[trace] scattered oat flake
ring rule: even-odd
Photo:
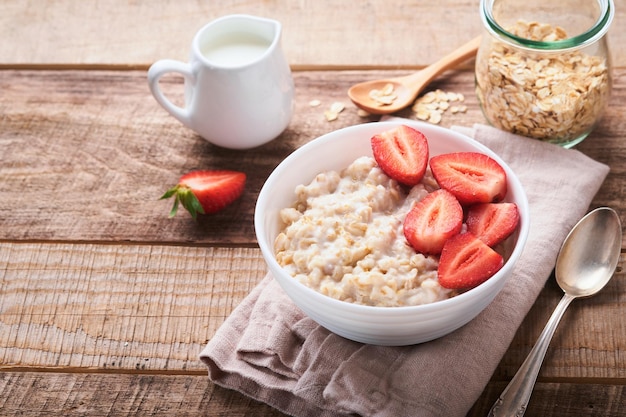
[[[339,102],[336,102],[332,103],[329,110],[334,113],[338,114],[342,112],[345,108],[345,106],[343,103]]]
[[[420,99],[418,99],[420,103],[424,103],[424,104],[428,103],[432,103],[436,98],[436,96],[433,91],[425,93]]]
[[[419,108],[415,108],[414,111],[416,113],[416,117],[420,120],[424,120],[425,121],[429,119],[431,111],[423,107],[417,107]]]
[[[363,118],[371,116],[369,115],[371,114],[362,109],[358,109],[357,112],[357,114],[358,116]]]
[[[338,113],[330,111],[331,110],[325,110],[324,113],[324,115],[329,122],[332,121],[336,120],[338,117]]]
[[[428,122],[435,124],[437,124],[441,122],[442,118],[442,113],[439,111],[434,111],[430,113],[428,120]]]
[[[412,107],[415,117],[419,120],[427,121],[434,124],[440,124],[444,113],[448,111],[453,114],[467,111],[467,106],[451,105],[454,102],[461,102],[465,99],[462,93],[448,92],[439,89],[427,92],[417,99],[414,103]]]
[[[329,122],[337,119],[339,115],[345,108],[344,103],[336,101],[332,103],[328,108],[324,110],[324,116]],[[312,100],[309,104],[312,106],[316,106],[320,105],[319,100]]]
[[[455,105],[450,107],[450,111],[452,114],[461,113],[465,113],[467,110],[467,106],[463,105],[457,106],[459,105]]]

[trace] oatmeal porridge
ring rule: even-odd
[[[331,171],[319,174],[309,185],[301,185],[296,188],[296,202],[293,207],[283,209],[280,213],[284,228],[274,241],[277,262],[295,279],[323,294],[343,301],[372,306],[407,306],[424,304],[452,297],[456,293],[440,286],[437,280],[438,257],[416,253],[406,241],[402,230],[404,218],[414,204],[439,187],[428,170],[421,183],[414,187],[407,193],[404,188],[385,174],[371,157],[361,157],[341,172]]]

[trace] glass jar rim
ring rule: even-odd
[[[519,47],[537,50],[551,50],[555,51],[569,49],[578,49],[594,43],[605,35],[609,28],[613,19],[615,12],[613,0],[597,0],[602,12],[592,27],[586,31],[578,35],[563,40],[547,41],[541,41],[533,40],[515,35],[507,30],[497,23],[492,13],[492,6],[495,0],[480,0],[481,17],[487,30],[497,37],[509,43],[514,43]]]

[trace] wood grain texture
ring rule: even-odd
[[[0,408],[3,416],[74,415],[88,417],[117,416],[199,416],[276,417],[285,415],[268,406],[212,384],[205,375],[175,375],[60,373],[25,373],[2,372],[0,376]]]
[[[267,176],[293,150],[318,136],[340,128],[378,119],[360,118],[345,94],[349,86],[360,80],[402,73],[393,71],[307,71],[294,73],[296,85],[296,112],[288,129],[273,142],[250,151],[232,151],[213,146],[183,126],[158,106],[148,90],[144,72],[70,71],[0,71],[0,126],[0,169],[2,173],[0,188],[0,239],[15,240],[132,241],[139,242],[254,245],[253,214],[256,198]],[[248,183],[241,199],[224,211],[196,222],[183,212],[173,219],[166,218],[171,202],[158,199],[166,189],[177,182],[180,175],[194,169],[238,168],[248,174]],[[626,113],[626,70],[617,70],[613,94],[606,117],[579,149],[593,158],[609,165],[612,171],[593,204],[621,207],[624,194],[626,149],[623,138],[626,124],[620,116]],[[486,123],[473,92],[473,73],[469,71],[450,71],[430,87],[464,93],[467,113],[445,114],[441,126]],[[327,122],[322,112],[335,101],[345,102],[347,108],[336,121]],[[163,86],[167,94],[181,97],[182,84],[175,80]],[[308,103],[313,99],[323,99],[320,107],[311,107]],[[409,109],[398,114],[407,117],[414,117]],[[622,221],[626,224],[626,213],[622,213]]]
[[[259,1],[249,0],[232,2],[160,0],[148,3],[121,0],[88,2],[66,0],[58,2],[33,3],[5,2],[0,3],[0,24],[12,38],[0,43],[0,54],[3,64],[100,64],[126,66],[146,66],[161,58],[187,59],[192,38],[201,27],[210,21],[227,14],[238,13],[251,14],[275,19],[283,23],[282,44],[290,65],[298,67],[318,67],[419,66],[438,58],[443,50],[453,48],[477,35],[482,28],[478,13],[478,0],[464,0],[456,2],[453,8],[441,8],[439,4],[430,2],[403,2],[391,7],[383,0],[363,2],[356,9],[352,3],[313,0],[295,1],[279,0]],[[459,16],[475,16],[449,28],[443,37],[440,22],[450,19],[457,21]],[[404,51],[401,55],[388,45],[402,42]],[[366,44],[367,48],[353,48],[358,44]]]
[[[316,137],[336,129],[376,119],[362,119],[347,98],[348,85],[371,75],[364,72],[298,72],[294,74],[297,92],[295,115],[288,129],[273,142],[250,151],[234,151],[213,146],[179,123],[158,105],[148,90],[145,72],[51,71],[0,71],[0,121],[2,128],[0,143],[2,180],[0,186],[0,238],[12,240],[42,240],[177,242],[254,244],[253,211],[257,195],[269,173],[293,150]],[[176,183],[181,175],[191,170],[215,168],[240,169],[249,175],[243,197],[226,210],[196,223],[183,213],[174,219],[166,219],[171,202],[158,200],[165,190]],[[470,73],[451,72],[448,87],[467,93],[470,111],[450,118],[445,122],[464,124],[482,120],[482,115],[471,94]],[[335,100],[344,102],[347,108],[335,122],[327,122],[323,113]],[[182,97],[183,86],[178,79],[163,87],[168,95]],[[320,107],[311,107],[308,103],[313,98],[324,100]],[[17,200],[21,209],[13,210]]]
[[[559,417],[621,417],[625,416],[624,404],[626,404],[626,389],[623,384],[612,385],[590,382],[586,384],[578,384],[565,382],[557,383],[544,382],[540,380],[536,385],[524,416]],[[470,411],[466,417],[483,417],[487,415],[491,407],[506,386],[506,382],[493,382],[488,385],[483,395]]]
[[[204,367],[198,360],[199,352],[236,306],[264,276],[266,268],[258,249],[180,246],[48,243],[0,243],[0,370],[20,368],[51,369],[93,369],[129,372],[133,370],[171,372],[203,371]],[[605,378],[626,381],[626,365],[622,357],[626,351],[626,325],[621,319],[626,298],[626,273],[622,269],[598,296],[573,303],[553,341],[541,374],[545,378]],[[554,281],[550,280],[518,332],[511,346],[494,375],[495,379],[506,379],[513,375],[533,345],[561,294]]]
[[[77,415],[86,417],[117,416],[184,416],[273,417],[285,416],[278,411],[235,392],[212,384],[206,376],[188,375],[104,374],[80,373],[23,373],[5,372],[0,374],[0,406],[3,416]],[[624,417],[623,405],[626,401],[626,390],[623,385],[548,383],[540,381],[536,386],[527,411],[526,416],[559,417],[569,416],[604,417]],[[484,395],[468,413],[468,417],[484,417],[499,394],[505,386],[505,382],[489,383]]]
[[[387,0],[371,0],[354,7],[354,3],[325,0],[267,0],[263,1],[245,0],[230,2],[178,0],[158,0],[147,3],[127,0],[91,1],[64,0],[44,2],[26,2],[8,1],[0,2],[0,25],[7,36],[0,43],[1,64],[7,66],[59,65],[64,66],[89,65],[117,66],[122,68],[145,67],[160,58],[187,59],[192,38],[203,25],[226,14],[246,13],[275,19],[283,23],[282,43],[288,60],[295,68],[378,68],[423,67],[442,56],[443,51],[448,51],[479,34],[482,28],[479,12],[479,0],[460,0],[448,2],[444,6],[439,2],[396,1],[391,8]],[[620,29],[626,24],[626,0],[616,0],[616,15],[609,38],[617,66],[626,66],[626,31]]]
[[[157,370],[163,372],[201,371],[205,369],[197,356],[225,319],[266,273],[264,263],[257,249],[235,248],[216,248],[140,245],[41,244],[37,243],[16,244],[0,243],[0,370],[12,368],[57,368],[115,370],[125,372],[136,370]]]

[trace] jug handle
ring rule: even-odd
[[[169,112],[173,116],[185,125],[189,126],[191,122],[191,118],[189,110],[174,104],[163,94],[159,84],[161,77],[169,73],[176,73],[181,75],[189,82],[194,83],[195,78],[191,70],[190,64],[184,63],[179,61],[168,59],[162,59],[152,64],[148,71],[148,81],[150,89],[157,102]]]

